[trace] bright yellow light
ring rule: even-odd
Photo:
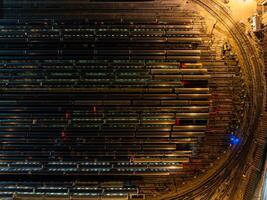
[[[235,20],[241,20],[245,22],[246,22],[249,17],[250,17],[256,12],[257,4],[256,0],[230,0],[229,4],[227,5],[229,6],[232,13],[231,13]]]
[[[239,6],[243,5],[256,2],[256,0],[230,0],[230,4],[233,3],[237,3],[241,5]]]

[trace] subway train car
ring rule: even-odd
[[[225,8],[220,2],[209,0],[122,0],[118,1],[106,0],[2,0],[0,12],[0,161],[0,198],[5,200],[56,199],[122,200],[221,199],[250,199],[255,187],[249,184],[256,175],[253,167],[247,172],[250,154],[259,159],[255,164],[260,166],[264,147],[255,148],[255,142],[264,130],[265,79],[262,72],[263,66],[254,44],[235,22]],[[243,180],[244,172],[248,177]]]

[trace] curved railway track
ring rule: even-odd
[[[217,151],[209,158],[202,139],[206,138],[207,122],[210,112],[210,90],[208,82],[212,75],[208,74],[207,68],[202,68],[201,61],[211,58],[210,62],[214,61],[216,53],[210,51],[207,46],[208,35],[202,32],[204,19],[196,13],[184,11],[172,2],[163,7],[163,2],[159,1],[152,5],[150,1],[144,3],[146,10],[137,7],[136,2],[123,7],[123,2],[111,7],[104,4],[100,7],[98,1],[86,2],[82,1],[83,7],[79,6],[78,10],[67,15],[72,5],[69,1],[63,10],[61,5],[44,8],[40,7],[37,13],[34,6],[29,9],[24,7],[29,1],[15,6],[17,13],[4,9],[10,19],[3,22],[11,36],[0,38],[0,42],[8,42],[3,48],[19,48],[0,51],[1,56],[7,63],[15,59],[18,65],[13,68],[7,64],[3,64],[3,79],[12,80],[10,86],[2,88],[3,105],[9,97],[16,99],[9,102],[14,112],[20,107],[22,114],[9,113],[2,123],[8,127],[18,124],[25,128],[19,129],[24,137],[12,129],[6,129],[1,140],[2,158],[7,159],[8,163],[3,162],[1,176],[7,181],[17,181],[17,175],[32,180],[37,184],[39,178],[44,181],[47,176],[54,177],[58,181],[64,181],[64,176],[69,182],[62,190],[65,196],[71,194],[101,195],[116,195],[120,190],[124,198],[131,197],[131,193],[138,195],[140,191],[133,182],[142,188],[143,180],[154,183],[153,187],[163,188],[160,184],[162,180],[168,190],[167,178],[175,174],[178,180],[194,178],[173,192],[149,198],[166,200],[204,198],[209,199],[222,182],[227,179],[232,168],[238,172],[238,166],[245,162],[260,115],[264,108],[265,89],[262,65],[256,57],[255,48],[237,24],[218,2],[210,0],[192,0],[219,22],[229,33],[234,42],[246,79],[246,85],[249,89],[249,105],[245,111],[245,116],[241,124],[241,144],[233,146],[212,168],[199,175],[200,168],[206,170],[209,163],[225,145],[226,137],[221,143],[216,141]],[[96,188],[70,186],[77,180],[93,180],[97,178],[98,182]],[[13,147],[19,159],[26,158],[34,161],[24,163],[26,167],[32,167],[35,171],[23,171],[23,162],[10,162]],[[45,20],[27,21],[31,15],[35,18],[41,17],[49,10],[57,20]],[[24,65],[18,63],[26,59],[33,61],[30,74],[18,68]],[[38,95],[33,97],[25,91],[22,79],[33,78],[28,84],[32,89],[27,92],[38,91]],[[7,28],[11,25],[21,26],[25,33]],[[116,186],[112,193],[109,184],[105,187],[105,180]],[[30,147],[34,150],[32,155],[22,152]],[[20,138],[13,142],[9,137],[11,133]],[[38,49],[23,48],[23,43],[30,43],[29,47],[37,47]],[[39,186],[40,194],[45,194],[45,186]],[[34,183],[28,183],[34,185],[27,188],[31,193],[35,191]],[[180,19],[174,19],[171,14],[176,12]],[[121,183],[114,184],[110,180],[114,178]],[[1,189],[14,188],[8,184]],[[70,20],[81,16],[87,19]],[[134,9],[133,13],[126,13],[129,8]],[[136,18],[136,14],[141,15],[146,19]],[[224,115],[231,115],[231,111],[226,110]],[[66,15],[68,19],[62,20],[61,15]],[[222,73],[221,78],[231,77]],[[203,154],[197,154],[197,150],[203,150]],[[20,14],[21,19],[12,20]],[[229,91],[221,95],[232,95]],[[94,4],[99,9],[91,9]],[[43,34],[42,25],[46,27]],[[58,59],[56,66],[52,63]],[[23,148],[24,142],[29,146]],[[41,49],[48,46],[49,50]],[[111,13],[103,14],[105,10]],[[204,156],[198,160],[199,155]],[[58,185],[55,190],[60,190]],[[7,4],[13,5],[13,1]],[[36,80],[42,81],[36,84]]]
[[[245,119],[247,120],[243,122],[244,140],[240,146],[235,148],[221,163],[218,168],[210,173],[210,177],[202,179],[204,181],[197,184],[195,188],[190,188],[190,190],[186,190],[181,193],[175,194],[161,198],[162,199],[169,199],[171,200],[187,198],[188,194],[194,193],[192,195],[188,195],[190,199],[201,196],[205,191],[202,186],[211,185],[217,187],[229,176],[230,170],[245,163],[250,148],[253,142],[253,137],[255,133],[255,130],[259,131],[258,126],[260,117],[265,107],[265,84],[262,64],[261,59],[254,56],[250,57],[250,55],[253,55],[257,50],[245,34],[240,28],[238,24],[233,20],[226,10],[221,4],[216,1],[204,0],[191,0],[202,7],[224,26],[230,33],[236,43],[237,48],[240,50],[241,54],[238,55],[243,58],[247,71],[246,75],[250,78],[250,109],[247,113],[251,113]],[[240,175],[235,178],[238,180],[241,174],[240,170],[236,173]],[[218,183],[214,185],[213,183]],[[223,176],[220,175],[223,173]]]

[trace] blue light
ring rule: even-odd
[[[234,145],[236,145],[240,143],[240,138],[239,138],[236,136],[232,134],[230,136],[230,143]]]

